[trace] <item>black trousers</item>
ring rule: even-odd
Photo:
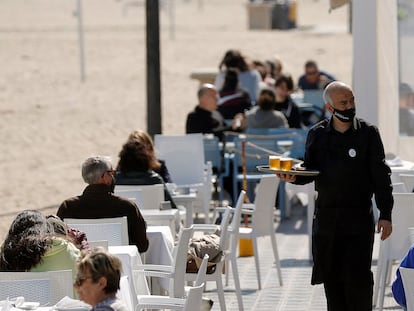
[[[371,272],[371,280],[368,282],[352,282],[330,280],[324,282],[324,286],[327,303],[327,311],[372,311],[373,283],[373,278]]]

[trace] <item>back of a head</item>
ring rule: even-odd
[[[104,156],[93,156],[85,160],[82,165],[82,176],[84,181],[89,184],[93,184],[97,182],[105,172],[112,169],[112,165],[111,162],[110,157]]]
[[[239,81],[238,78],[238,74],[237,70],[233,69],[228,69],[226,72],[224,83],[223,87],[222,88],[223,91],[232,91],[237,89]]]
[[[242,72],[247,70],[249,68],[248,67],[240,51],[236,50],[228,50],[219,66],[220,71],[224,65],[227,69],[232,68],[236,68]]]
[[[129,135],[128,140],[128,141],[135,140],[141,143],[146,145],[149,148],[147,149],[153,150],[154,148],[153,140],[152,139],[148,133],[142,130],[138,129],[136,130],[135,130]]]
[[[118,165],[119,170],[123,173],[134,172],[146,172],[151,168],[151,164],[154,157],[153,153],[149,151],[146,145],[136,140],[131,140],[124,144],[120,153],[119,154],[120,159]]]
[[[50,238],[53,234],[53,228],[47,221],[45,216],[39,212],[34,210],[26,210],[19,213],[13,221],[10,227],[6,238],[1,247],[0,266],[0,270],[5,271],[28,271],[39,263],[42,257],[50,247]]]
[[[259,95],[257,104],[262,110],[266,111],[273,110],[275,101],[275,94],[272,89],[264,88],[266,89],[262,89]]]

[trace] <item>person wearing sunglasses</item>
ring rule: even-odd
[[[319,70],[318,66],[316,62],[312,60],[308,60],[305,64],[305,73],[299,78],[298,83],[298,87],[303,90],[322,90],[331,82],[336,80],[334,76],[324,71]]]
[[[91,311],[129,311],[124,303],[124,302],[116,297],[116,293],[120,287],[120,281],[122,264],[119,258],[107,252],[101,248],[96,248],[89,252],[84,252],[79,259],[77,265],[77,275],[74,283],[74,287],[78,295],[79,299],[92,306]]]

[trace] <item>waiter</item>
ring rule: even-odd
[[[305,157],[303,165],[307,169],[320,171],[319,175],[315,177],[278,174],[281,180],[298,184],[304,184],[315,181],[315,188],[318,194],[313,218],[312,239],[313,267],[311,285],[324,283],[328,311],[372,311],[373,277],[371,266],[375,227],[371,200],[373,193],[380,212],[376,230],[381,233],[381,240],[387,239],[392,232],[391,213],[393,205],[391,174],[390,168],[386,165],[383,145],[378,128],[355,116],[355,102],[352,89],[342,82],[336,81],[327,85],[323,95],[326,109],[331,113],[330,119],[323,120],[311,128],[307,137]]]

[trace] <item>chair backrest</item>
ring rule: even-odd
[[[194,286],[198,286],[204,283],[205,281],[209,256],[210,255],[206,254],[205,255],[198,270],[196,279],[194,285]]]
[[[193,226],[188,228],[182,228],[179,233],[178,244],[174,247],[173,254],[173,259],[174,279],[170,281],[170,297],[172,292],[172,297],[180,298],[184,297],[185,277],[187,261],[187,257],[189,241],[193,233]]]
[[[405,185],[407,193],[408,192],[413,192],[414,190],[414,175],[410,174],[399,174],[400,179]]]
[[[164,200],[164,184],[155,184],[153,185],[119,185],[115,186],[115,194],[125,197],[127,196],[135,198],[137,204],[140,209],[159,209],[161,204]]]
[[[137,297],[135,293],[135,289],[132,289],[127,275],[122,275],[120,281],[120,288],[117,293],[117,297],[123,301],[127,307],[129,311],[135,311],[135,307],[138,303],[138,301]]]
[[[406,193],[407,191],[405,183],[401,182],[395,182],[397,183],[392,183],[393,188],[393,192],[398,193]]]
[[[54,305],[62,298],[66,296],[73,298],[73,289],[72,270],[57,270],[59,271],[37,272],[0,272],[0,300],[4,300],[12,297],[21,296],[25,298],[25,301],[39,302],[41,304],[45,304]]]
[[[139,189],[132,186],[116,185],[114,190],[114,194],[121,197],[132,200],[137,204],[140,209],[140,202],[142,206],[142,202],[143,200],[142,197],[142,191]]]
[[[122,217],[106,218],[89,219],[69,218],[65,218],[64,222],[74,228],[78,229],[82,231],[86,234],[88,240],[107,240],[109,246],[125,245],[129,245],[128,227],[127,222],[127,216]]]
[[[205,164],[204,151],[203,136],[200,132],[195,134],[177,135],[167,135],[157,134],[154,138],[155,149],[157,153],[157,158],[161,159],[165,161],[171,176],[171,179],[178,185],[187,185],[191,184],[204,183],[205,176],[204,173]]]
[[[201,283],[203,284],[189,288],[185,302],[184,306],[183,311],[190,311],[201,310],[202,296],[204,289],[205,283]]]
[[[227,229],[230,234],[231,232],[230,241],[230,247],[229,252],[232,254],[236,254],[238,241],[238,234],[240,225],[242,208],[243,207],[244,199],[247,193],[243,190],[241,190],[239,195],[235,206],[232,210],[232,214],[233,214],[231,222]]]
[[[262,177],[258,185],[254,203],[255,208],[252,217],[252,226],[257,234],[261,233],[264,234],[268,234],[270,230],[274,230],[273,223],[273,213],[275,209],[275,205],[277,192],[279,184],[279,179],[274,175],[267,175]]]
[[[284,128],[246,128],[246,134],[251,135],[270,136],[268,137],[277,141],[277,152],[282,153],[287,152],[287,155],[299,159],[303,159],[305,150],[305,146],[308,129]],[[283,147],[283,143],[289,141],[291,142],[290,147],[286,148]]]
[[[389,239],[388,239],[383,242],[389,241],[389,258],[393,258],[398,259],[402,258],[411,245],[409,235],[407,229],[414,226],[414,193],[393,193],[394,200],[393,217],[393,231]]]
[[[221,171],[223,164],[223,156],[222,152],[220,148],[219,141],[218,137],[213,135],[207,135],[207,134],[203,136],[204,152],[205,162],[211,161],[212,166],[217,168],[219,172]]]
[[[303,101],[304,103],[308,103],[316,106],[320,108],[323,108],[325,103],[324,104],[323,95],[323,91],[321,90],[304,90],[303,93]]]
[[[255,138],[249,137],[239,136],[234,138],[235,152],[233,160],[233,170],[236,175],[238,171],[238,167],[242,167],[242,142],[245,141],[246,169],[247,172],[253,172],[257,174],[257,165],[267,165],[269,153],[261,149],[261,148],[275,152],[281,152],[280,148],[278,147],[277,142],[274,138],[267,137],[259,138]],[[247,142],[254,144],[255,146],[250,146]],[[260,148],[256,148],[257,145]]]
[[[97,247],[101,247],[105,249],[106,250],[108,250],[108,241],[106,240],[88,240],[88,243],[89,245],[92,249]]]
[[[406,299],[407,311],[414,311],[414,269],[410,268],[400,267],[399,269],[402,279],[404,291]]]

